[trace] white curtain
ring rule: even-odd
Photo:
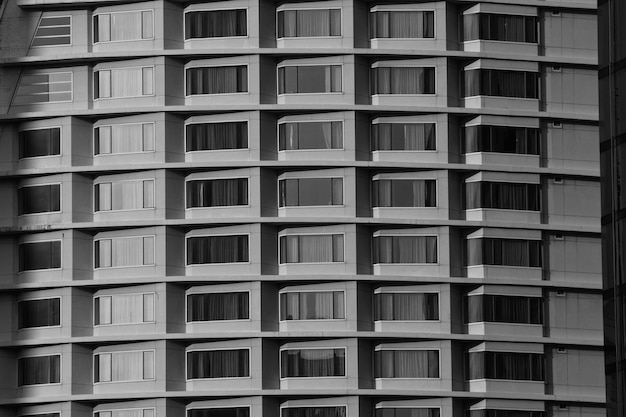
[[[106,42],[111,41],[111,14],[103,14],[97,16],[97,26],[98,24],[97,41],[100,42]]]
[[[133,351],[131,352],[116,352],[109,354],[110,358],[110,373],[111,381],[138,381],[153,378],[154,356],[152,351]],[[100,364],[102,369],[102,357],[107,355],[101,355],[101,360]]]
[[[143,124],[123,124],[121,125],[115,125],[108,127],[111,131],[111,149],[109,153],[120,153],[143,152]]]
[[[143,68],[124,68],[122,69],[113,69],[110,71],[111,75],[111,97],[124,97],[141,96],[143,93]],[[146,68],[150,70],[152,68]]]
[[[111,324],[112,320],[112,296],[103,296],[98,298],[97,299],[97,305],[98,311],[95,313],[98,314],[98,324],[102,325]]]
[[[138,11],[129,12],[115,13],[110,14],[110,35],[111,41],[117,41],[142,39],[142,12]]]

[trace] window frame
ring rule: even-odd
[[[292,64],[280,64],[276,66],[276,91],[277,97],[284,96],[295,96],[318,95],[341,95],[346,94],[345,88],[344,73],[344,62],[338,63],[334,63],[314,63]],[[292,67],[300,68],[301,67],[313,67],[315,66],[327,67],[338,66],[341,68],[341,91],[319,92],[310,92],[302,93],[298,92],[294,93],[280,93],[280,82],[279,69],[283,68]]]
[[[156,153],[156,144],[157,140],[156,129],[156,121],[149,121],[147,122],[128,122],[122,123],[104,124],[93,126],[92,132],[93,146],[93,157],[105,157],[123,155],[128,155]],[[146,151],[144,150],[140,151],[122,152],[101,153],[97,153],[96,146],[96,129],[99,129],[105,127],[113,128],[115,126],[126,126],[129,125],[141,125],[143,130],[143,125],[152,125],[153,127],[154,139],[153,137],[154,143],[153,150]],[[146,138],[142,137],[142,141]]]
[[[313,408],[311,409],[320,408],[343,407],[345,410],[345,416],[350,416],[349,412],[348,403],[338,403],[324,404],[302,405],[284,406],[286,405],[281,404],[279,408],[279,417],[283,417],[283,410],[292,408],[296,409],[305,408]]]
[[[416,121],[417,122],[407,121],[379,121],[374,122],[373,120],[370,124],[370,133],[369,131],[370,139],[370,152],[403,152],[401,153],[410,152],[424,152],[435,153],[439,152],[438,146],[438,124],[439,122],[435,120],[426,122]],[[388,149],[390,150],[382,149],[373,149],[373,140],[372,127],[375,125],[379,125],[382,124],[400,124],[404,125],[415,124],[432,124],[435,126],[433,127],[435,138],[435,149],[426,149],[422,150],[404,149],[400,150]]]
[[[464,211],[491,211],[493,210],[502,212],[505,211],[531,213],[541,214],[544,209],[543,207],[545,204],[542,197],[542,184],[538,182],[508,180],[500,180],[481,179],[477,180],[465,181],[462,186],[465,198],[462,205]],[[537,187],[537,209],[529,208],[525,208],[487,207],[483,206],[482,198],[486,193],[482,187],[489,186],[494,187],[494,183],[502,187],[511,186],[525,186],[524,195],[524,203],[527,207],[531,205],[531,199],[528,197],[532,194],[531,187],[533,186]],[[469,184],[479,184],[479,194],[482,200],[477,203],[480,207],[468,207],[468,192]],[[498,192],[491,192],[490,197],[497,200]]]
[[[283,289],[278,291],[278,313],[279,323],[302,322],[309,322],[313,323],[322,322],[327,322],[331,321],[335,322],[340,321],[347,321],[347,289],[315,289],[293,290],[287,290]],[[316,293],[320,293],[331,292],[329,293],[342,292],[343,294],[343,303],[344,307],[343,312],[344,318],[316,319],[294,319],[290,320],[286,319],[282,319],[282,309],[281,296],[282,294],[297,293],[299,294],[304,293],[309,293],[311,292]],[[335,313],[333,304],[333,315]]]
[[[479,42],[503,42],[507,44],[528,45],[532,45],[539,46],[542,40],[541,37],[541,31],[539,30],[540,20],[540,16],[536,14],[511,14],[510,12],[494,11],[483,11],[477,10],[469,13],[465,12],[461,13],[459,21],[461,26],[459,33],[461,39],[460,43]],[[535,19],[534,31],[535,41],[521,41],[517,40],[513,41],[497,39],[488,39],[479,37],[482,29],[480,20],[482,16],[491,16],[496,15],[512,17],[533,18]],[[478,15],[478,37],[474,39],[465,40],[465,16]],[[525,25],[524,23],[524,37],[528,36]]]
[[[185,374],[185,381],[188,383],[195,381],[212,381],[235,380],[252,379],[252,346],[229,346],[227,347],[218,347],[200,348],[186,349],[184,354],[185,360],[184,366]],[[248,350],[248,367],[249,375],[241,377],[226,377],[192,378],[190,380],[187,370],[189,365],[188,362],[188,353],[195,352],[222,351],[239,351],[242,350]]]
[[[151,291],[147,292],[120,293],[110,294],[93,295],[93,318],[94,328],[100,327],[119,326],[130,326],[148,324],[153,324],[157,322],[156,317],[156,311],[158,295],[156,291]],[[151,321],[145,321],[133,323],[102,323],[96,324],[96,318],[100,312],[96,310],[96,305],[95,300],[100,298],[107,297],[114,297],[120,295],[154,295],[153,311],[153,315],[154,319]],[[142,309],[145,308],[142,299]]]
[[[431,12],[433,13],[433,37],[406,38],[384,37],[375,37],[371,32],[371,26],[368,34],[369,40],[386,41],[425,41],[437,40],[437,11],[434,9],[424,9],[400,8],[397,9],[393,8],[385,7],[385,4],[379,4],[368,9],[368,18],[371,19],[371,15],[379,12]]]
[[[278,233],[278,266],[297,265],[326,265],[345,264],[346,262],[345,258],[346,250],[346,231],[342,231],[337,233],[331,232],[328,233],[324,232],[298,233]],[[336,235],[341,235],[343,243],[342,251],[344,260],[342,261],[307,262],[281,262],[281,254],[282,244],[281,242],[283,237],[298,236],[296,237],[305,236],[331,236],[331,252],[335,250],[334,246],[334,241],[333,237]],[[299,242],[298,244],[298,252],[300,249]]]
[[[52,353],[50,354],[38,354],[34,355],[18,356],[15,363],[16,369],[16,384],[17,390],[25,387],[29,387],[50,386],[61,385],[64,383],[63,374],[63,353]],[[19,363],[20,359],[23,359],[39,357],[52,357],[57,355],[59,358],[59,382],[48,383],[40,384],[24,384],[20,385],[17,383],[19,380]]]
[[[423,291],[411,290],[391,290],[382,288],[378,288],[374,290],[373,306],[372,311],[374,316],[373,321],[375,323],[437,323],[442,321],[441,316],[441,299],[442,299],[440,290],[427,290]],[[438,300],[437,310],[439,319],[433,320],[382,320],[384,319],[377,320],[375,319],[376,315],[376,294],[396,294],[398,293],[407,294],[437,294]]]
[[[95,411],[94,410],[92,416],[95,417],[99,417],[101,413],[105,413],[109,412],[110,413],[122,411],[141,410],[143,415],[143,411],[148,410],[153,410],[153,417],[157,415],[156,412],[156,407],[132,407],[130,408],[122,408],[110,409],[106,409]]]
[[[465,306],[463,314],[467,316],[464,319],[464,325],[478,324],[483,323],[510,326],[529,326],[542,327],[545,325],[546,311],[546,305],[544,295],[532,295],[508,293],[510,294],[482,292],[483,293],[467,294],[464,295],[464,301]],[[529,307],[528,313],[529,319],[532,314],[530,303],[530,299],[540,300],[540,323],[525,322],[500,321],[490,320],[484,310],[485,308],[485,297],[523,298],[528,299]],[[470,297],[479,297],[477,296],[483,297],[482,299],[481,310],[482,320],[475,321],[471,321],[471,314],[469,311],[469,301]],[[495,307],[493,313],[496,313]]]
[[[17,83],[17,85],[10,103],[10,105],[22,106],[41,105],[60,103],[73,103],[74,95],[73,71],[44,72],[32,71],[34,72],[21,73]],[[58,74],[70,74],[69,83],[71,88],[69,92],[70,96],[69,100],[40,101],[24,103],[15,103],[15,99],[21,96],[17,94],[21,86],[22,87],[31,86],[37,84],[22,84],[22,81],[25,76],[48,76],[48,81],[46,85],[50,86],[49,76]],[[36,93],[31,93],[26,96],[31,97],[40,95]],[[60,93],[68,93],[64,91]],[[49,94],[49,92],[45,94]]]
[[[310,177],[298,177],[300,176],[292,177],[278,178],[277,183],[277,200],[278,210],[284,209],[303,208],[329,208],[346,207],[346,192],[345,181],[346,177],[345,172],[340,176],[333,176],[329,175]],[[294,205],[292,206],[288,205],[280,206],[280,185],[281,181],[292,180],[301,180],[304,179],[342,179],[342,204],[320,205],[314,205],[310,206],[304,205]],[[331,197],[332,195],[332,180],[331,182]],[[345,249],[345,240],[344,242],[344,251]],[[298,183],[298,188],[300,185]]]
[[[297,119],[295,120],[281,121],[277,122],[276,134],[277,144],[278,153],[285,152],[315,152],[338,151],[345,150],[345,142],[346,134],[345,119]],[[280,126],[287,124],[296,124],[317,123],[332,123],[337,122],[341,123],[342,127],[341,129],[342,133],[342,144],[341,148],[332,148],[298,149],[280,149]]]
[[[252,322],[252,290],[236,290],[222,289],[224,290],[206,291],[187,291],[185,294],[185,301],[184,305],[185,311],[185,324],[205,323],[244,322]],[[215,294],[220,294],[237,293],[248,293],[248,318],[246,319],[215,320],[195,320],[189,321],[187,312],[189,307],[189,296],[192,295]]]
[[[507,381],[515,383],[536,383],[547,384],[547,370],[548,364],[545,352],[507,350],[495,349],[489,350],[487,348],[482,350],[466,350],[464,353],[464,361],[469,367],[469,356],[472,354],[481,353],[485,355],[491,354],[537,355],[541,356],[541,373],[542,379],[533,379],[532,377],[528,379],[512,379],[492,377],[485,376],[489,373],[487,361],[484,362],[484,369],[480,370],[486,375],[482,378],[472,378],[468,369],[464,372],[464,378],[466,382],[475,381]],[[530,366],[529,372],[532,376],[534,370]],[[525,363],[524,366],[529,365]]]
[[[478,237],[466,238],[464,239],[463,248],[464,255],[463,256],[463,261],[464,265],[461,267],[465,269],[478,267],[485,268],[510,268],[526,270],[543,270],[545,257],[544,255],[545,248],[543,244],[543,239],[531,238],[510,237],[476,236]],[[482,263],[469,265],[468,262],[470,261],[467,247],[470,240],[479,240],[483,241],[484,239],[499,240],[507,240],[531,242],[540,242],[540,266],[532,266],[500,264],[494,264],[484,263],[485,259],[481,259]],[[482,250],[482,243],[481,241],[481,252]]]
[[[107,12],[103,12],[93,13],[91,22],[92,26],[92,45],[115,43],[128,42],[147,41],[156,39],[155,32],[156,27],[155,22],[155,9],[138,9],[134,10],[124,10]],[[152,12],[152,37],[147,38],[125,39],[123,40],[95,41],[96,38],[98,38],[96,31],[97,26],[95,23],[96,18],[101,15],[107,15],[129,13],[136,12],[140,13],[147,12],[149,11]],[[141,30],[143,31],[143,21]]]
[[[278,367],[279,374],[279,378],[281,381],[286,380],[308,380],[329,379],[329,378],[336,379],[348,379],[348,347],[346,346],[332,347],[334,346],[315,346],[313,347],[297,347],[289,348],[279,347],[279,369]],[[282,352],[288,350],[295,350],[299,351],[306,350],[344,350],[344,375],[334,376],[321,376],[317,377],[313,376],[291,377],[282,377],[283,368],[282,357]]]
[[[421,405],[417,406],[407,405],[400,405],[384,406],[380,406],[376,405],[374,408],[374,413],[376,413],[376,410],[381,409],[438,409],[439,411],[439,416],[441,417],[443,415],[442,412],[442,407],[440,406],[425,406]]]
[[[101,100],[112,100],[131,99],[151,97],[156,97],[156,65],[139,65],[136,66],[105,68],[94,70],[93,71],[92,95],[94,103]],[[105,71],[110,72],[109,77],[110,89],[112,90],[112,77],[111,72],[117,70],[128,70],[131,69],[141,69],[142,94],[135,95],[113,96],[112,92],[111,90],[111,95],[107,97],[100,96],[99,91],[99,73]],[[143,94],[143,88],[144,78],[143,74],[144,70],[148,68],[152,70],[152,82],[151,86],[152,94]]]
[[[29,48],[39,48],[62,47],[69,47],[74,46],[73,44],[72,15],[58,15],[46,16],[42,13],[38,21],[32,38],[29,44]],[[53,45],[32,45],[37,37],[37,32],[40,28],[41,22],[44,18],[65,18],[69,18],[69,27],[70,31],[68,37],[69,35],[69,43],[65,44]],[[49,38],[62,37],[57,35],[55,36],[47,36],[43,38]],[[63,27],[58,25],[57,25],[54,27]]]
[[[201,406],[190,407],[186,407],[185,410],[184,416],[187,417],[189,416],[189,411],[194,410],[207,410],[220,409],[243,408],[248,408],[249,412],[249,416],[253,416],[252,411],[252,406],[248,404],[244,405],[214,405],[201,407]]]
[[[57,328],[61,328],[63,325],[63,303],[62,296],[52,296],[50,297],[38,297],[21,299],[17,300],[18,322],[19,323],[19,303],[23,302],[32,301],[44,300],[59,299],[59,325],[43,326],[21,327],[20,328],[18,323],[17,332],[40,329]]]
[[[250,119],[234,119],[232,120],[206,121],[207,122],[187,122],[186,120],[183,127],[184,131],[183,137],[184,143],[184,155],[191,155],[199,153],[210,152],[222,152],[226,151],[230,152],[237,151],[250,151],[250,140],[251,134]],[[244,148],[233,148],[219,149],[197,150],[193,150],[191,151],[187,149],[187,126],[192,125],[222,124],[226,123],[246,123],[247,137],[248,146]]]
[[[410,178],[405,176],[389,178],[386,177],[380,178],[380,175],[375,175],[370,178],[371,188],[371,209],[376,209],[435,209],[439,208],[439,178]],[[434,202],[433,206],[426,205],[422,206],[384,206],[378,205],[378,202],[374,201],[374,184],[381,181],[388,181],[392,183],[399,180],[402,181],[422,181],[426,184],[427,181],[433,181],[435,194]],[[390,189],[391,197],[393,201],[393,191]],[[426,185],[423,186],[426,190]],[[426,195],[424,199],[426,202]],[[379,198],[380,196],[380,190],[379,192]]]
[[[214,40],[237,39],[249,38],[250,36],[249,6],[248,5],[244,6],[235,6],[235,8],[220,7],[216,8],[206,8],[187,10],[183,10],[183,42],[203,41],[210,40]],[[186,23],[186,14],[189,13],[202,12],[225,11],[236,11],[239,10],[246,10],[246,35],[232,36],[209,37],[197,38],[192,38],[186,39],[187,24]]]
[[[403,65],[396,64],[390,65],[390,61],[384,61],[387,62],[382,65],[378,62],[376,62],[370,66],[370,96],[373,97],[381,96],[386,97],[435,97],[439,94],[437,91],[438,81],[437,70],[438,66],[435,64],[430,65],[410,66],[405,64]],[[374,87],[375,77],[371,70],[377,70],[381,68],[387,68],[391,69],[398,68],[418,68],[423,70],[429,68],[433,68],[433,93],[374,93]],[[391,77],[390,82],[391,84]]]
[[[94,182],[93,185],[94,189],[93,193],[94,201],[94,214],[110,213],[117,212],[134,212],[144,210],[156,210],[156,201],[155,202],[154,207],[147,207],[128,209],[116,209],[104,210],[100,209],[96,210],[96,206],[100,205],[96,199],[96,188],[103,184],[112,184],[110,185],[126,182],[142,182],[142,186],[147,181],[151,181],[153,184],[153,196],[156,200],[157,183],[157,177],[153,178],[141,178],[133,179],[111,180],[107,180],[99,182]],[[145,205],[145,200],[142,195],[143,204]],[[111,190],[111,202],[113,201],[112,194]],[[143,192],[145,195],[145,188]]]
[[[209,234],[189,235],[185,236],[185,248],[184,255],[185,263],[184,268],[194,267],[203,267],[215,265],[248,265],[252,263],[251,258],[251,240],[252,232],[236,232],[234,233],[225,233]],[[188,238],[209,237],[219,237],[221,236],[228,236],[232,237],[237,236],[248,236],[248,261],[242,262],[222,262],[218,263],[216,262],[193,264],[187,264],[188,256]]]
[[[246,62],[244,63],[234,63],[220,64],[198,65],[184,66],[183,71],[184,76],[183,78],[184,98],[187,99],[195,97],[210,97],[217,96],[240,95],[250,95],[250,69],[251,63]],[[247,80],[246,78],[247,88],[248,91],[242,92],[213,93],[209,93],[187,94],[187,70],[191,69],[200,68],[212,68],[235,67],[240,67],[245,65]]]
[[[33,128],[29,128],[18,130],[18,161],[35,159],[56,157],[56,158],[64,156],[63,153],[63,125],[53,125],[51,126],[39,127]],[[21,141],[19,137],[22,132],[27,132],[41,130],[49,130],[51,129],[59,129],[59,154],[43,155],[39,156],[21,157],[19,155],[21,147]]]
[[[157,381],[157,357],[155,348],[141,349],[136,350],[104,351],[106,352],[93,353],[92,381],[94,385],[99,384],[109,384],[128,383],[132,383],[153,381]],[[146,352],[152,352],[154,361],[153,360],[153,365],[154,377],[150,378],[134,380],[122,380],[100,381],[95,382],[95,371],[96,363],[99,367],[99,358],[96,362],[96,357],[107,354],[111,355],[123,353],[130,353],[132,352],[141,352],[142,354]],[[142,372],[145,373],[145,370],[142,362]],[[111,367],[112,369],[112,362]]]
[[[49,211],[33,213],[26,213],[18,214],[18,218],[26,216],[38,216],[52,214],[59,214],[63,212],[63,182],[53,182],[49,183],[31,184],[24,185],[17,187],[18,195],[19,196],[19,189],[28,188],[43,186],[59,185],[59,211]],[[19,198],[18,196],[18,202]]]
[[[251,189],[252,177],[250,176],[235,177],[223,176],[217,177],[205,177],[201,178],[185,179],[184,183],[185,201],[185,211],[191,210],[224,209],[247,208],[251,208]],[[187,207],[188,203],[187,198],[187,185],[189,182],[204,181],[227,180],[241,180],[243,179],[247,180],[247,204],[232,205],[216,206],[209,206]]]
[[[372,265],[403,266],[420,265],[427,266],[431,266],[440,265],[440,239],[438,234],[409,234],[387,233],[374,232],[372,236]],[[402,263],[398,262],[384,263],[374,263],[374,244],[373,239],[377,237],[419,237],[435,237],[437,243],[436,248],[436,252],[437,262],[431,263]]]
[[[58,238],[56,239],[44,240],[40,240],[26,241],[18,243],[18,258],[19,256],[19,246],[23,245],[35,243],[56,242],[60,242],[60,247],[59,254],[60,252],[60,257],[59,261],[61,266],[57,268],[32,269],[20,271],[19,268],[19,260],[18,263],[18,274],[38,272],[49,271],[59,271],[63,269],[63,239]]]
[[[276,40],[313,39],[335,39],[344,37],[343,10],[343,5],[335,6],[330,6],[327,8],[316,6],[318,7],[297,7],[305,3],[291,3],[289,4],[282,4],[276,8],[275,17],[275,26]],[[279,37],[279,30],[280,32],[278,13],[288,11],[311,11],[313,10],[328,10],[329,12],[332,10],[339,10],[340,14],[340,26],[339,35],[311,36],[285,36]]]
[[[517,100],[524,100],[536,102],[541,101],[542,91],[542,73],[540,69],[536,71],[525,69],[520,69],[502,68],[487,66],[489,67],[464,68],[460,70],[461,78],[461,90],[460,99],[469,99],[473,98],[486,97],[494,99]],[[484,94],[480,94],[483,87],[482,78],[482,71],[512,73],[512,72],[524,74],[524,90],[527,91],[528,87],[527,78],[529,73],[536,75],[536,89],[537,97],[527,97],[500,95]],[[473,71],[478,71],[477,85],[478,94],[472,95],[466,95],[468,86],[467,85],[467,73]],[[488,85],[489,89],[491,89],[491,85]]]
[[[52,414],[56,414],[58,415],[54,417],[62,417],[62,411],[52,410],[54,411],[39,412],[33,413],[21,414],[17,417],[28,417],[45,416],[49,416]]]
[[[376,380],[442,380],[442,356],[441,351],[443,350],[439,347],[427,348],[401,347],[396,348],[386,347],[374,347],[374,358],[376,352],[389,351],[395,352],[396,351],[438,351],[438,365],[439,377],[376,377],[376,365],[374,365],[373,371],[373,379]]]

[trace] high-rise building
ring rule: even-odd
[[[185,1],[3,0],[0,13],[0,417],[602,417],[606,414],[602,320],[597,45],[597,8],[594,0],[420,2],[340,0],[275,2],[267,0]]]

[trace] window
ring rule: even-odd
[[[539,353],[496,352],[483,352],[468,352],[469,376],[469,380],[480,379],[492,379],[515,380],[538,381],[544,381],[544,355]]]
[[[213,123],[191,124],[186,125],[186,152],[199,151],[204,151],[234,149],[248,149],[248,122],[243,122],[223,122]]]
[[[319,292],[286,292],[280,293],[280,321],[301,320],[332,320],[345,319],[345,293],[342,291],[323,291]]]
[[[248,93],[248,67],[245,65],[238,66],[227,66],[211,67],[189,68],[186,71],[186,96],[194,95],[217,94]]]
[[[488,152],[518,154],[540,155],[541,150],[540,135],[540,130],[536,128],[530,128],[507,126],[489,126],[482,125],[478,126],[468,126],[464,128],[465,143],[465,153],[480,152]]]
[[[187,379],[234,378],[250,377],[250,368],[249,363],[250,349],[233,349],[231,350],[223,350],[191,351],[187,352]]]
[[[464,41],[479,40],[487,40],[511,42],[537,43],[537,25],[538,21],[537,17],[531,16],[519,16],[500,14],[478,13],[468,14],[463,16]]]
[[[375,417],[440,417],[440,408],[407,407],[395,408],[386,407],[384,408],[376,408]]]
[[[375,306],[374,317],[374,321],[416,321],[439,320],[439,294],[435,293],[413,293],[405,292],[389,293],[385,292],[383,293],[376,293],[374,297]]]
[[[434,11],[420,11],[399,10],[395,11],[376,11],[371,13],[371,38],[374,39],[380,38],[407,39],[434,38]]]
[[[542,267],[542,242],[538,240],[508,239],[489,238],[483,238],[479,239],[467,239],[467,255],[468,265],[500,265],[507,266],[538,267]]]
[[[18,387],[32,385],[56,384],[61,382],[60,375],[61,369],[60,365],[61,361],[61,355],[51,355],[47,356],[38,356],[18,358]]]
[[[135,40],[150,39],[154,38],[153,10],[145,10],[143,11],[128,11],[94,15],[94,43],[103,42],[130,41]]]
[[[486,409],[479,410],[469,410],[469,417],[545,417],[545,412],[541,411],[508,410]]]
[[[151,322],[155,321],[155,293],[139,293],[137,294],[119,294],[104,296],[99,296],[94,299],[94,325],[137,324]]]
[[[528,324],[543,324],[543,299],[539,297],[507,296],[502,295],[472,295],[467,297],[468,323],[481,322],[515,323]]]
[[[223,293],[187,294],[187,322],[219,321],[226,320],[246,320],[250,319],[249,304],[249,292],[226,292]]]
[[[439,350],[376,350],[374,354],[375,368],[375,378],[440,378],[439,363]]]
[[[53,127],[49,128],[31,130],[27,130],[19,132],[19,159],[38,157],[61,155],[60,147],[61,127]]]
[[[329,149],[343,149],[343,122],[339,121],[326,121],[322,122],[310,121],[305,122],[289,122],[279,124],[279,150],[306,150]]]
[[[376,67],[372,69],[372,94],[435,94],[435,67]]]
[[[221,263],[230,263],[249,262],[249,235],[235,235],[233,236],[213,236],[191,237],[187,238],[187,265]]]
[[[138,408],[136,409],[123,409],[102,411],[94,413],[94,417],[155,417],[155,409],[151,408],[145,409]]]
[[[23,300],[18,302],[18,329],[59,326],[61,322],[61,298],[49,298],[43,299]]]
[[[346,351],[344,347],[339,349],[295,349],[281,350],[281,378],[289,378],[293,377],[306,378],[337,377],[346,376],[345,365],[345,357]]]
[[[281,408],[281,417],[346,417],[347,415],[346,406],[311,406],[309,407],[291,407]]]
[[[344,262],[344,236],[341,234],[321,235],[289,235],[280,237],[280,263],[319,263]]]
[[[378,236],[373,238],[373,264],[395,263],[408,264],[420,264],[437,263],[437,236]]]
[[[279,207],[294,206],[322,206],[343,205],[343,178],[302,178],[298,179],[287,179],[279,180]]]
[[[244,9],[236,9],[234,10],[193,11],[185,13],[185,40],[203,38],[238,37],[247,36],[247,11]]]
[[[278,38],[297,37],[324,37],[341,36],[341,9],[304,9],[302,10],[288,10],[278,11]]]
[[[380,123],[372,125],[372,151],[427,151],[436,150],[436,138],[435,123]]]
[[[41,242],[23,243],[18,246],[19,256],[19,272],[38,270],[53,269],[61,268],[61,241],[43,241]]]
[[[154,123],[133,123],[129,124],[118,124],[98,127],[94,129],[94,155],[109,154],[123,154],[132,153],[151,152],[155,150],[155,127]]]
[[[539,211],[541,204],[541,186],[537,184],[507,183],[501,182],[486,182],[470,182],[466,183],[466,209],[500,209],[534,211]]]
[[[61,413],[59,412],[53,412],[49,413],[41,413],[35,414],[21,415],[18,417],[61,417]]]
[[[61,184],[49,184],[47,185],[27,186],[18,188],[18,215],[46,213],[59,212],[61,211]]]
[[[250,407],[221,407],[219,408],[215,408],[193,409],[187,410],[187,417],[250,417]]]
[[[342,69],[341,65],[310,65],[306,66],[286,66],[278,68],[278,94],[327,93],[342,92]]]
[[[134,381],[153,380],[155,377],[155,352],[151,350],[145,351],[129,351],[121,352],[101,353],[94,356],[94,382],[115,382]]]
[[[96,71],[94,75],[94,99],[111,98],[120,98],[131,97],[150,96],[154,94],[154,67],[136,67],[134,68],[122,68]]]
[[[436,207],[436,180],[420,180],[392,179],[390,180],[374,180],[372,183],[373,198],[372,199],[373,207]]]
[[[469,97],[481,95],[490,96],[520,98],[539,99],[539,74],[535,72],[503,70],[488,69],[465,70],[465,97]]]
[[[186,182],[186,208],[216,207],[248,205],[248,178],[233,178],[231,179],[193,180]]]
[[[130,181],[106,182],[95,185],[95,211],[130,210],[137,210],[155,207],[154,184],[154,180],[132,180]]]
[[[26,73],[21,76],[13,101],[13,105],[23,105],[41,103],[68,102],[72,102],[72,72],[57,72],[53,73]]]
[[[71,16],[42,16],[37,27],[31,46],[33,47],[71,45]]]

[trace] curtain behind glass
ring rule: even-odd
[[[61,267],[61,241],[49,241],[43,242],[23,243],[18,246],[19,258],[19,272],[30,270],[52,269]]]
[[[23,131],[19,132],[19,158],[26,158],[43,156],[60,155],[60,128],[56,127],[54,128],[49,128]]]
[[[185,13],[185,39],[209,38],[220,37],[234,37],[247,35],[247,12],[245,9],[237,10],[196,11]]]
[[[246,64],[236,66],[211,67],[197,68],[188,68],[186,71],[186,95],[219,94],[248,92],[248,86],[247,79],[248,77]]]
[[[193,294],[187,296],[187,322],[200,321],[233,320],[240,320],[249,319],[249,292],[233,292],[231,293]]]
[[[376,310],[375,315],[375,320],[423,321],[426,320],[439,320],[438,294],[434,293],[382,293],[375,295]]]
[[[249,247],[247,235],[236,235],[234,236],[217,236],[191,237],[187,239],[187,265],[214,263],[224,263],[249,262]]]
[[[435,350],[380,350],[375,352],[375,378],[439,378],[439,351]]]
[[[304,349],[300,350],[285,350],[281,351],[281,378],[294,377],[322,377],[345,376],[345,349]]]
[[[379,237],[374,237],[374,263],[437,263],[437,236],[381,236]]]
[[[248,126],[247,122],[221,122],[217,123],[191,124],[186,126],[186,152],[197,151],[211,150],[234,149],[243,149],[248,148]]]
[[[233,179],[194,180],[186,182],[186,208],[209,207],[214,207],[248,205],[248,178],[235,178]]]
[[[249,360],[249,349],[235,349],[233,350],[195,351],[187,352],[187,379],[220,378],[250,377]]]
[[[187,410],[187,417],[250,417],[250,407],[221,407],[217,408],[191,409]]]
[[[60,325],[60,298],[48,298],[50,299],[26,300],[18,302],[18,329],[36,327],[56,326]]]
[[[311,406],[309,407],[290,407],[281,409],[281,417],[346,417],[346,406]]]
[[[43,356],[19,358],[18,361],[18,386],[60,383],[60,363],[61,359],[60,355],[51,355],[49,356]]]

